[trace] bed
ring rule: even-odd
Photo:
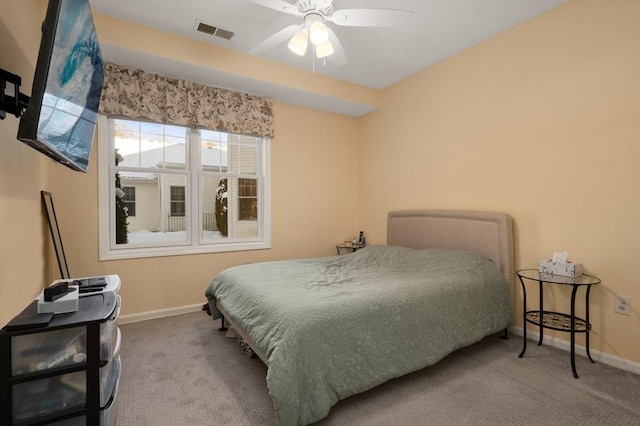
[[[431,365],[456,350],[503,331],[512,323],[512,294],[514,275],[513,227],[511,218],[504,213],[449,210],[412,210],[389,212],[387,227],[387,244],[368,246],[349,255],[258,263],[229,268],[214,277],[205,292],[213,318],[229,322],[267,366],[267,385],[274,404],[275,423],[280,426],[309,424],[324,418],[337,401],[372,388],[386,381]]]

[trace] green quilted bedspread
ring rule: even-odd
[[[252,340],[256,351],[266,356],[268,362],[267,385],[274,404],[277,425],[305,425],[325,417],[336,402],[349,396],[367,390],[388,380],[431,365],[453,351],[478,341],[507,327],[513,321],[508,285],[502,274],[490,261],[470,252],[436,249],[420,250],[388,246],[369,246],[350,255],[249,264],[227,269],[216,276],[204,292],[212,307],[218,298],[235,323],[243,329]],[[212,311],[214,318],[220,314]]]

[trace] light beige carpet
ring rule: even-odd
[[[640,425],[640,376],[598,363],[592,364],[582,356],[577,357],[578,380],[573,378],[568,353],[548,346],[539,347],[530,341],[524,358],[517,357],[522,347],[522,337],[512,336],[509,341],[491,337],[452,354],[433,366],[386,383],[371,390],[339,402],[319,425],[408,425],[635,425]],[[260,360],[249,358],[235,340],[218,331],[219,321],[213,321],[204,311],[160,319],[123,325],[122,373],[118,399],[118,426],[273,425],[273,411],[265,380],[266,368]]]

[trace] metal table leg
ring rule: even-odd
[[[538,346],[541,346],[543,341],[543,329],[544,329],[543,325],[544,321],[543,300],[543,281],[539,281],[539,337]]]
[[[591,325],[590,326],[589,311],[589,298],[590,294],[591,286],[587,286],[586,295],[586,348],[586,352],[590,361],[593,363],[596,363],[593,359],[590,354],[590,350],[589,337]]]
[[[524,282],[522,277],[519,276],[519,280],[520,280],[523,292],[523,348],[521,352],[518,357],[522,358],[526,350],[527,344],[526,329],[527,331],[526,320],[527,307],[526,298],[526,290]]]
[[[576,370],[575,361],[575,301],[577,290],[579,286],[575,285],[573,287],[571,298],[571,305],[570,328],[570,333],[571,337],[570,341],[571,349],[571,365],[574,378],[579,378]]]

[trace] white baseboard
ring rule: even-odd
[[[150,311],[135,314],[121,315],[117,321],[121,324],[132,323],[147,320],[154,319],[195,312],[202,310],[203,302],[198,304],[190,305],[165,309]]]
[[[121,324],[132,323],[147,320],[173,316],[188,313],[197,312],[202,310],[203,303],[171,308],[120,316],[118,322]],[[640,375],[640,364],[626,359],[592,349],[590,349],[591,356],[595,360],[614,367]],[[570,342],[550,336],[546,336],[543,343],[570,352]],[[523,331],[522,327],[516,326],[509,326],[509,332],[519,336],[523,336]],[[527,339],[537,341],[539,337],[539,332],[527,329]],[[586,348],[581,345],[576,345],[576,354],[582,356],[586,356]]]
[[[626,359],[592,349],[590,349],[591,357],[596,361],[627,371],[640,375],[640,364]],[[554,337],[545,335],[543,343],[566,351],[570,353],[570,342]],[[586,357],[586,347],[581,345],[575,344],[575,354]],[[527,329],[527,339],[537,341],[539,338],[539,332]],[[516,326],[510,326],[508,331],[519,336],[523,336],[523,331],[522,327]]]

